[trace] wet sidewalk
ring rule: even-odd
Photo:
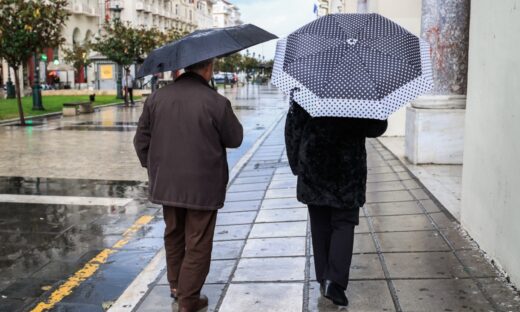
[[[147,202],[147,171],[141,168],[133,147],[132,141],[142,108],[140,103],[133,107],[112,106],[101,109],[92,114],[43,120],[43,124],[30,127],[0,126],[0,232],[0,312],[37,311],[72,311],[103,312],[115,301],[154,257],[163,244],[162,235],[164,228],[161,207]],[[235,112],[243,125],[246,137],[241,148],[228,151],[230,168],[234,167],[256,142],[281,116],[286,107],[279,92],[271,86],[248,85],[242,88],[227,89],[222,92],[232,101]]]
[[[361,211],[362,216],[356,234],[350,284],[347,292],[350,302],[349,311],[520,311],[520,300],[517,293],[507,285],[506,281],[465,234],[451,217],[407,171],[397,159],[376,140],[368,140],[367,145],[369,169],[367,189],[367,202]],[[283,121],[281,121],[231,183],[225,205],[218,216],[211,270],[203,290],[210,300],[209,311],[235,312],[252,311],[300,312],[305,311],[338,311],[337,307],[320,297],[319,286],[315,280],[307,209],[295,199],[296,178],[291,174],[285,152],[283,136]],[[150,286],[135,307],[119,302],[123,307],[112,311],[177,311],[178,307],[169,297],[169,287],[163,270]]]

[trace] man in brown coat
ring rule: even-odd
[[[198,311],[208,305],[207,297],[199,294],[209,271],[214,231],[218,209],[223,207],[228,179],[228,169],[226,149],[239,147],[243,139],[243,128],[232,110],[230,102],[209,86],[213,71],[213,59],[187,67],[186,73],[176,79],[174,83],[156,91],[146,100],[134,140],[134,145],[142,166],[148,169],[150,202],[163,205],[163,211],[166,228],[164,236],[167,262],[167,275],[171,288],[172,297],[179,299],[179,311],[184,312]]]

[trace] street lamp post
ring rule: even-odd
[[[32,92],[33,98],[33,110],[45,110],[43,106],[42,99],[41,91],[40,78],[40,67],[39,62],[40,64],[40,59],[38,58],[36,53],[34,53],[34,73],[33,94]],[[44,58],[42,54],[42,59],[46,61],[46,54]]]
[[[117,69],[117,84],[116,88],[117,96],[115,96],[119,99],[123,99],[122,86],[122,77],[123,73],[122,70],[122,66],[119,64],[116,65]],[[111,11],[114,19],[117,22],[119,22],[121,17],[121,12],[123,9],[118,5],[120,4],[116,4],[115,6],[110,8]]]

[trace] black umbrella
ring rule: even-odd
[[[278,37],[252,24],[222,28],[199,30],[192,33],[175,42],[170,43],[151,52],[139,70],[137,76],[138,78],[162,72],[178,70],[208,59],[225,56],[267,41],[278,38]]]
[[[273,84],[290,95],[313,117],[346,117],[380,119],[387,119],[389,115],[416,97],[429,91],[432,85],[432,73],[429,44],[390,20],[378,14],[333,14],[321,18],[304,26],[287,37],[279,41],[273,71]]]

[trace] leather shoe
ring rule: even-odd
[[[334,282],[329,280],[325,280],[322,285],[324,297],[325,297],[331,300],[335,305],[342,306],[348,306],[348,300],[345,294],[345,290],[338,284]]]
[[[208,299],[205,295],[201,295],[199,298],[195,299],[181,299],[179,305],[179,312],[198,312],[208,307]]]

